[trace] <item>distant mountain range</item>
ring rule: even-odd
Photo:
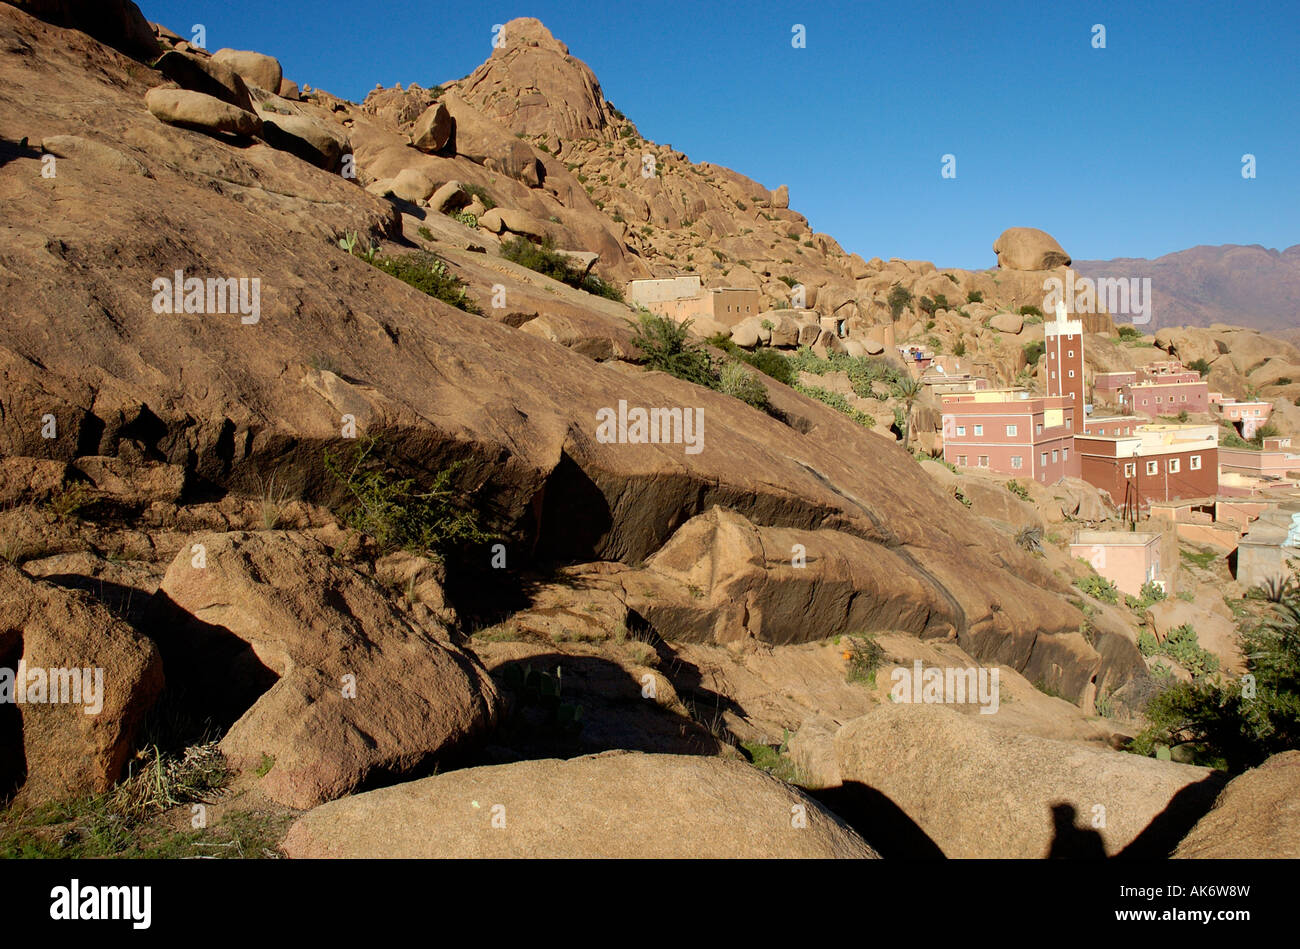
[[[1256,245],[1202,245],[1149,260],[1141,258],[1121,258],[1105,261],[1075,261],[1073,265],[1079,275],[1093,277],[1150,277],[1154,303],[1149,331],[1177,325],[1202,326],[1220,323],[1277,331],[1300,329],[1300,243],[1280,251]]]

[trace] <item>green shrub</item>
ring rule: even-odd
[[[395,463],[377,451],[378,440],[373,435],[355,445],[344,457],[327,450],[324,456],[325,470],[343,486],[348,497],[340,516],[350,527],[373,538],[382,551],[405,549],[420,554],[442,556],[449,550],[464,544],[484,542],[492,537],[481,528],[478,511],[463,504],[460,493],[452,486],[452,478],[461,465],[457,464],[437,472],[427,487],[419,485],[414,477],[400,477]]]
[[[1028,317],[1036,317],[1041,321],[1044,317],[1042,310],[1038,307],[1034,305],[1026,305],[1019,308],[1018,312],[1021,316]]]
[[[399,257],[380,257],[374,260],[373,265],[382,271],[401,280],[421,292],[441,300],[467,312],[478,313],[479,309],[466,294],[464,284],[450,272],[445,263],[429,253],[423,251]]]
[[[984,296],[982,291],[973,290],[968,292],[966,302],[970,304],[978,303],[982,303],[984,299]]]
[[[454,214],[454,219],[470,228],[474,228],[478,226],[478,219],[476,215],[467,211],[462,211]]]
[[[501,242],[500,251],[502,257],[573,287],[595,295],[622,302],[623,298],[621,291],[590,272],[585,274],[573,268],[566,257],[555,249],[554,238],[547,234],[540,246],[519,235]]]
[[[490,210],[498,206],[495,201],[483,186],[475,184],[464,184],[462,189],[472,196],[478,198],[480,202],[486,210]]]
[[[959,338],[953,348],[953,354],[958,357],[962,357],[966,355],[967,351],[967,346],[965,341],[963,338]]]
[[[1113,582],[1095,574],[1074,580],[1074,585],[1083,592],[1097,599],[1110,604],[1119,604],[1119,593]]]
[[[1117,328],[1118,339],[1122,341],[1136,340],[1142,338],[1142,333],[1134,327],[1130,325],[1119,325]]]
[[[935,294],[934,298],[934,302],[936,309],[950,309],[951,306],[945,294]]]
[[[793,387],[800,393],[815,399],[837,410],[859,424],[872,429],[875,425],[875,420],[872,416],[853,407],[843,395],[818,387],[797,384]]]
[[[888,295],[887,300],[892,319],[896,321],[906,309],[912,305],[913,295],[909,290],[899,284],[895,284],[891,289]]]
[[[1209,362],[1203,358],[1199,358],[1187,364],[1187,368],[1198,372],[1202,377],[1207,376],[1211,369]]]
[[[427,241],[432,241],[435,239],[433,233],[427,226],[421,225],[417,230],[417,232],[421,238]]]
[[[860,682],[872,688],[876,686],[876,674],[885,659],[885,651],[875,640],[874,634],[848,637],[845,652],[849,655],[846,672],[846,681],[851,683]]]
[[[1023,501],[1030,501],[1030,493],[1026,486],[1013,479],[1006,482],[1006,488],[1014,495]]]
[[[788,386],[793,386],[795,379],[795,374],[789,360],[781,353],[773,349],[762,347],[751,353],[741,350],[739,357],[747,363],[766,375]]]
[[[708,352],[689,339],[690,320],[678,323],[671,319],[642,310],[633,324],[634,333],[632,342],[639,352],[642,364],[652,370],[662,371],[689,382],[709,388],[717,388],[718,382],[712,359]]]
[[[766,411],[769,406],[769,398],[765,388],[755,372],[738,361],[729,361],[723,365],[719,374],[719,391],[739,399],[752,407]]]
[[[1024,345],[1023,350],[1027,365],[1031,367],[1035,366],[1045,351],[1045,343],[1042,341],[1036,341]]]
[[[932,316],[937,308],[936,302],[927,296],[921,296],[918,301],[918,308],[928,316]]]

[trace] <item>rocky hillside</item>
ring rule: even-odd
[[[1154,297],[1151,330],[1183,326],[1206,327],[1217,323],[1270,331],[1293,330],[1296,326],[1300,293],[1300,243],[1280,251],[1256,245],[1202,245],[1154,258],[1119,258],[1102,261],[1076,261],[1075,268],[1082,275],[1092,277],[1150,278]]]
[[[997,272],[940,272],[924,263],[856,259],[788,208],[786,194],[648,142],[603,98],[597,79],[535,20],[510,21],[504,46],[470,76],[441,90],[380,89],[359,105],[295,85],[266,53],[196,50],[122,0],[84,23],[58,4],[0,3],[0,288],[7,314],[0,326],[0,666],[102,665],[110,688],[107,716],[90,721],[64,705],[0,718],[0,793],[23,804],[112,789],[143,747],[210,748],[236,776],[236,787],[282,816],[340,801],[298,825],[285,849],[314,856],[370,808],[409,810],[413,822],[445,823],[446,801],[489,780],[565,793],[680,830],[662,852],[676,855],[697,827],[714,855],[873,856],[873,839],[832,804],[750,772],[746,763],[819,714],[839,725],[889,701],[873,676],[851,674],[865,636],[890,637],[873,661],[982,663],[1003,669],[1016,709],[988,727],[1082,742],[1101,755],[1122,727],[1095,722],[1096,701],[1124,710],[1150,687],[1134,615],[1090,607],[1071,586],[1081,566],[1022,538],[1019,528],[1109,513],[1101,499],[1076,485],[1016,503],[1005,489],[956,491],[893,440],[774,379],[753,375],[766,407],[644,366],[615,286],[626,278],[697,266],[711,282],[759,286],[775,305],[800,281],[819,312],[845,315],[862,337],[875,325],[968,339],[1001,373],[1024,369],[1020,313],[1069,259],[1045,234],[1004,234]],[[606,437],[597,421],[618,406],[677,409],[701,419],[694,442]],[[1200,770],[1125,758],[1125,767],[1155,775],[1144,801],[1155,809]],[[556,280],[509,256],[514,235],[555,246],[567,263]],[[714,782],[753,804],[742,816],[683,805],[682,796]],[[817,833],[798,842],[753,830],[797,805]],[[544,854],[556,841],[542,831],[519,836],[512,854]],[[675,791],[672,812],[647,809],[653,774]],[[574,854],[607,853],[622,837],[574,839]],[[469,852],[498,853],[469,835],[444,834]],[[710,756],[710,764],[659,761],[662,754]],[[911,288],[913,303],[890,305],[894,287]],[[1089,325],[1102,338],[1113,329],[1103,313]],[[952,307],[916,307],[951,292]]]

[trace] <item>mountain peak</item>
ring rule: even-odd
[[[564,140],[583,138],[612,138],[615,115],[604,97],[595,74],[584,62],[570,55],[567,46],[555,38],[539,19],[527,17],[509,20],[499,33],[497,46],[490,57],[459,84],[461,95],[478,109],[517,134]]]

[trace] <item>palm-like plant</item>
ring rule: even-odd
[[[905,421],[903,437],[903,444],[906,448],[911,440],[912,428],[912,412],[914,403],[923,390],[923,385],[919,378],[908,375],[902,375],[893,385],[894,396],[905,403]]]

